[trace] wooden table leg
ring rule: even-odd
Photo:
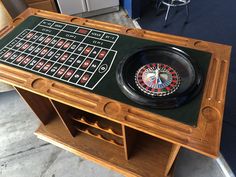
[[[165,176],[169,176],[168,175],[175,160],[179,151],[181,146],[176,144],[173,144],[172,146],[172,150],[171,150],[167,164],[165,171]]]
[[[15,87],[16,90],[26,103],[30,106],[31,110],[35,113],[37,117],[41,122],[43,125],[47,125],[52,118],[56,115],[56,112],[51,104],[49,99],[39,95],[33,93],[19,88]]]

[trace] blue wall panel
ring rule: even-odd
[[[139,18],[141,15],[141,1],[143,0],[121,0],[121,4],[123,7],[127,12],[130,18],[131,17],[132,19]]]

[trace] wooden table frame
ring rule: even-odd
[[[137,37],[190,48],[212,53],[212,57],[207,76],[197,126],[193,127],[173,120],[163,116],[154,114],[114,100],[94,94],[84,90],[67,85],[24,71],[6,65],[0,64],[0,80],[14,86],[18,92],[28,104],[38,117],[42,124],[36,132],[38,137],[86,158],[104,165],[128,176],[153,176],[146,171],[153,170],[148,166],[142,170],[138,170],[143,162],[135,162],[135,155],[132,155],[134,148],[133,143],[137,134],[142,134],[140,137],[148,135],[151,140],[154,136],[164,149],[159,152],[159,157],[162,162],[157,168],[161,169],[157,176],[166,176],[168,175],[181,146],[213,158],[218,156],[219,151],[226,90],[230,59],[230,46],[170,35],[139,29],[133,29],[113,24],[81,18],[58,14],[51,12],[29,8],[19,16],[10,24],[0,31],[0,36],[3,36],[12,30],[30,15],[34,15],[42,17],[113,32],[120,34]],[[68,118],[67,112],[72,109],[82,112],[81,114],[85,114],[90,113],[100,120],[104,119],[121,126],[124,152],[125,159],[128,160],[127,168],[120,163],[126,163],[121,159],[119,164],[115,164],[111,159],[107,159],[91,149],[82,149],[89,144],[80,145],[76,135],[78,133],[71,118]],[[107,144],[106,139],[98,136],[94,138],[104,140],[101,148]],[[86,134],[85,142],[91,134],[88,130],[80,134]],[[120,145],[116,142],[107,140],[112,146],[116,147]],[[115,134],[111,129],[102,129],[108,133]],[[94,128],[101,129],[98,124],[93,124]],[[86,118],[78,120],[83,123],[86,123]],[[147,162],[154,162],[147,157]],[[152,147],[159,146],[155,142]],[[94,146],[98,144],[90,142]],[[166,154],[161,158],[161,154]],[[63,133],[59,132],[63,129]]]

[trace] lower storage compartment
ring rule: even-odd
[[[124,149],[107,142],[82,132],[74,137],[70,136],[68,132],[58,116],[45,126],[41,125],[35,134],[40,138],[57,146],[67,150],[75,154],[98,163],[109,168],[110,168],[127,176],[152,177],[164,177],[164,175],[168,161],[168,159],[172,149],[172,144],[151,136],[140,132],[137,132],[136,140],[132,147],[132,152],[128,161],[125,158],[125,154]]]
[[[172,144],[129,127],[121,123],[115,122],[69,106],[53,100],[47,99],[39,95],[33,94],[23,90],[17,89],[21,95],[37,115],[42,124],[35,133],[39,138],[44,140],[78,155],[112,169],[130,177],[158,177],[171,176],[170,170],[172,166],[180,146]]]

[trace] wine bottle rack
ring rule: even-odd
[[[89,135],[99,139],[120,147],[123,147],[124,145],[123,141],[122,128],[120,124],[107,120],[98,116],[87,113],[80,110],[75,109],[71,109],[67,111],[68,117],[72,120],[72,124],[77,131],[88,134]]]
[[[123,138],[122,134],[121,125],[115,123],[104,119],[97,116],[91,115],[84,115],[80,114],[72,115],[70,114],[71,119],[78,122],[82,123],[100,130],[111,134],[118,137]]]
[[[123,139],[119,138],[105,132],[95,128],[89,126],[81,123],[77,123],[77,125],[74,125],[77,131],[84,133],[99,139],[109,143],[117,146],[123,148],[124,144],[123,146]]]

